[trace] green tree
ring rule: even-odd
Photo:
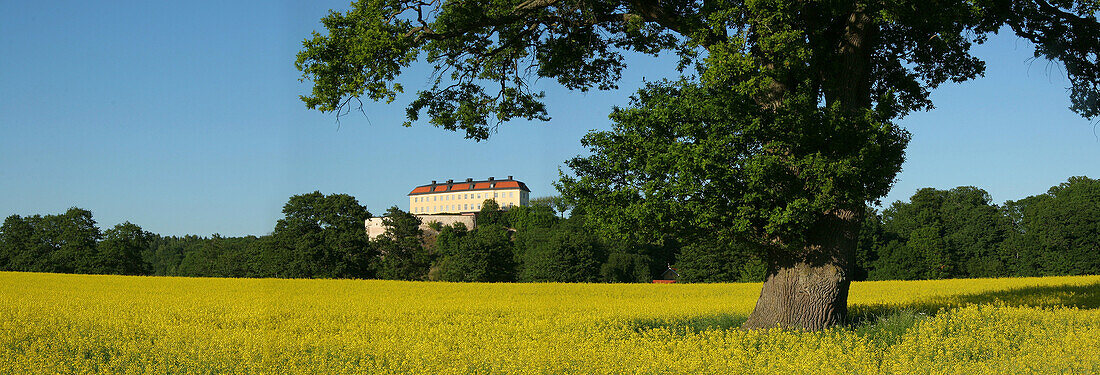
[[[868,280],[879,256],[879,252],[893,238],[885,230],[880,213],[874,207],[867,207],[865,213],[864,221],[860,230],[858,243],[853,266],[853,280],[858,281]]]
[[[519,264],[518,280],[526,282],[596,282],[600,280],[600,268],[607,260],[607,249],[597,236],[590,232],[580,220],[565,219],[555,225],[549,226],[529,226],[524,229],[517,228],[515,244],[516,258]],[[548,211],[549,217],[556,217],[552,211]]]
[[[506,222],[517,231],[524,231],[539,228],[547,229],[552,227],[560,221],[554,210],[549,206],[541,204],[533,204],[529,206],[515,206],[505,213]]]
[[[564,217],[567,212],[571,210],[573,204],[568,199],[559,195],[551,196],[537,197],[529,200],[529,204],[532,206],[546,206],[551,208],[555,212],[563,217]]]
[[[272,234],[281,245],[290,248],[288,261],[293,265],[291,273],[298,277],[335,278],[364,278],[371,277],[369,264],[374,255],[364,228],[364,222],[372,216],[365,207],[359,204],[355,198],[346,194],[335,194],[325,195],[317,191],[311,193],[291,196],[283,209],[285,217],[278,221]]]
[[[184,250],[183,256],[177,269],[180,276],[199,277],[217,277],[226,276],[220,274],[218,269],[224,250],[223,238],[219,234],[215,234],[209,238],[197,238],[193,241],[189,241]]]
[[[33,253],[37,248],[34,239],[34,228],[29,222],[19,215],[11,215],[5,219],[0,229],[0,270],[23,271],[29,271],[36,268],[35,263],[40,257]]]
[[[130,222],[125,222],[105,231],[104,238],[98,245],[98,263],[101,271],[105,273],[128,275],[139,275],[147,273],[147,267],[142,257],[142,253],[152,245],[153,234]]]
[[[37,232],[39,232],[40,239],[46,241],[52,249],[50,256],[53,268],[52,272],[79,273],[103,273],[96,264],[96,246],[102,235],[90,211],[74,207],[59,215],[46,215],[38,224]]]
[[[480,225],[473,231],[456,230],[453,237],[446,239],[441,238],[439,244],[441,258],[439,265],[441,279],[445,281],[462,282],[500,282],[515,281],[515,265],[513,247],[507,230],[499,224]]]
[[[648,282],[653,279],[650,265],[653,259],[644,254],[629,251],[625,251],[621,248],[612,248],[608,255],[607,261],[601,265],[600,272],[602,282],[623,283],[643,282]]]
[[[183,257],[176,271],[180,276],[203,277],[243,277],[251,275],[248,265],[249,260],[247,251],[251,243],[256,241],[257,237],[224,237],[219,234],[215,234],[209,238],[190,236],[185,237]]]
[[[246,255],[247,277],[287,278],[305,277],[304,273],[291,262],[294,257],[293,248],[284,242],[285,238],[281,236],[268,235],[259,237],[245,248]]]
[[[416,216],[392,206],[383,217],[383,224],[386,228],[386,232],[376,240],[374,244],[380,254],[375,266],[378,276],[384,279],[403,280],[423,280],[427,278],[434,256],[423,246],[422,239],[421,220]]]
[[[868,280],[915,280],[925,278],[924,267],[924,255],[919,253],[913,248],[898,240],[893,240],[887,242],[876,250],[877,259],[873,262],[868,274]]]
[[[683,247],[677,257],[676,266],[681,281],[686,282],[756,282],[763,281],[764,270],[760,269],[763,261],[760,257],[761,252],[753,248],[756,244],[733,241],[724,241],[713,238],[706,238],[693,241]]]
[[[945,236],[944,240],[953,253],[952,255],[959,269],[955,276],[973,278],[1006,276],[1003,263],[997,250],[1005,240],[1010,226],[1000,207],[992,203],[991,196],[984,190],[970,186],[953,188],[943,206]]]
[[[483,201],[482,207],[476,215],[476,221],[478,225],[498,225],[507,226],[507,216],[501,209],[495,199],[487,199]]]
[[[1042,276],[1047,255],[1043,252],[1039,237],[1035,234],[1033,230],[1029,230],[1035,212],[1048,205],[1047,201],[1053,197],[1046,194],[1042,194],[1014,201],[1010,200],[1006,202],[1002,209],[1011,227],[1007,238],[1000,248],[1001,257],[1005,262],[1009,273],[1014,276]]]
[[[888,263],[908,263],[899,257],[916,257],[917,279],[936,279],[958,277],[992,277],[1004,275],[1005,271],[997,250],[1005,239],[1009,224],[1001,209],[992,203],[988,193],[976,187],[965,186],[947,190],[939,190],[931,188],[920,189],[911,197],[909,202],[896,202],[883,212],[883,227],[892,239],[896,239],[909,249],[893,249],[885,254],[879,254],[876,264],[888,267]],[[889,273],[877,273],[877,277],[889,277]],[[902,273],[908,278],[908,271]]]
[[[1026,198],[1017,202],[1006,202],[1010,216],[1014,218],[1014,229],[1002,252],[1017,275],[1030,276],[1100,274],[1100,229],[1100,180],[1081,176],[1069,178],[1066,182],[1052,188],[1045,194]]]
[[[636,96],[631,108],[614,111],[612,131],[592,133],[584,139],[593,156],[569,162],[577,177],[562,180],[563,194],[577,201],[597,230],[661,246],[667,234],[722,231],[721,238],[744,238],[760,245],[769,265],[758,304],[743,327],[795,327],[816,330],[845,321],[851,264],[866,204],[885,195],[900,168],[908,135],[893,122],[912,111],[931,109],[930,91],[943,83],[968,81],[982,75],[985,63],[970,54],[970,49],[1004,27],[1037,44],[1036,56],[1063,62],[1070,81],[1072,109],[1088,118],[1100,115],[1100,25],[1094,17],[1100,6],[1096,1],[914,0],[833,2],[779,0],[714,2],[710,1],[518,0],[492,2],[360,0],[346,12],[332,12],[321,20],[328,34],[313,33],[297,56],[296,66],[314,86],[302,99],[309,108],[340,113],[360,98],[391,102],[403,89],[395,78],[422,57],[439,72],[406,108],[408,124],[426,115],[428,123],[484,140],[498,123],[515,118],[549,120],[541,93],[529,91],[528,76],[548,77],[574,90],[613,89],[625,65],[624,52],[650,54],[671,51],[680,57],[685,80],[650,84]]]
[[[67,273],[104,273],[97,265],[96,246],[102,235],[94,220],[90,211],[74,207],[59,215],[36,215],[25,217],[14,215],[5,219],[0,235],[0,259],[6,258],[8,269],[19,271]]]
[[[148,251],[143,257],[150,266],[153,275],[162,276],[184,276],[180,269],[180,266],[186,254],[190,252],[190,248],[199,244],[205,240],[195,235],[190,235],[182,237],[174,236],[153,238],[153,243]]]

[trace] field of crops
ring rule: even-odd
[[[850,326],[817,333],[740,331],[737,327],[752,309],[760,284],[608,285],[580,284],[466,284],[333,280],[217,279],[0,273],[0,373],[441,373],[615,373],[865,373],[1100,373],[1100,276],[854,283],[850,300],[855,321]]]

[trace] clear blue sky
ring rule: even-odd
[[[0,1],[0,216],[61,213],[72,205],[90,210],[103,229],[127,220],[159,234],[240,235],[270,233],[289,195],[315,191],[351,194],[377,215],[393,204],[407,210],[406,194],[415,186],[436,180],[514,176],[528,184],[534,196],[554,194],[552,185],[564,160],[585,152],[578,139],[590,129],[609,129],[607,114],[612,106],[624,104],[643,79],[656,80],[671,73],[672,59],[636,59],[626,72],[618,92],[571,93],[546,80],[537,83],[549,93],[550,123],[506,123],[488,142],[476,143],[428,126],[401,127],[404,102],[366,105],[366,117],[355,112],[337,123],[334,115],[307,110],[297,97],[309,90],[292,64],[303,39],[320,27],[318,20],[330,9],[346,9],[348,0],[243,2],[237,1]],[[906,200],[917,188],[974,185],[988,190],[996,203],[1040,193],[1074,175],[1100,176],[1100,128],[1068,111],[1067,83],[1058,65],[1031,59],[1031,44],[1003,34],[975,51],[989,62],[986,78],[963,84],[948,84],[934,92],[936,111],[913,114],[900,122],[914,134],[899,181],[885,201]],[[426,85],[427,69],[411,70],[403,81],[409,91]]]

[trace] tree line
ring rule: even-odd
[[[369,276],[371,254],[362,222],[371,214],[350,195],[312,193],[292,196],[282,210],[285,217],[277,222],[271,234],[260,236],[226,237],[216,234],[210,237],[192,236],[161,236],[144,230],[137,225],[127,222],[103,231],[97,228],[91,212],[75,207],[59,215],[8,216],[0,229],[0,270],[101,274],[176,276],[322,278],[345,278]]]
[[[949,190],[921,189],[907,202],[897,202],[880,212],[866,217],[861,235],[858,255],[860,262],[859,276],[872,280],[905,279],[923,279],[1100,274],[1100,181],[1083,177],[1072,177],[1066,182],[1050,188],[1047,193],[1007,202],[999,206],[991,203],[988,192],[971,186],[959,187]]]
[[[364,228],[364,221],[373,215],[351,195],[313,193],[291,196],[272,232],[262,236],[227,237],[216,234],[212,236],[160,236],[127,221],[102,231],[88,210],[74,207],[61,214],[6,217],[0,230],[0,270],[63,273],[215,277],[338,278],[416,280],[481,281],[643,282],[657,269],[646,247],[611,246],[585,229],[580,209],[568,218],[558,215],[567,208],[560,198],[535,199],[535,205],[502,211],[493,200],[486,201],[477,217],[479,225],[476,229],[428,223],[429,230],[422,230],[420,218],[393,206],[383,215],[387,233],[371,242]]]
[[[989,193],[977,187],[963,186],[947,190],[929,188],[919,189],[907,202],[897,201],[880,211],[870,206],[861,228],[853,270],[853,280],[915,280],[932,279],[1077,275],[1100,274],[1100,180],[1072,176],[1068,181],[1053,187],[1046,193],[998,205],[992,203]],[[721,243],[697,243],[683,247],[678,260],[682,275],[690,281],[756,281],[761,277],[764,262],[750,245],[734,241]]]
[[[284,215],[269,235],[240,237],[160,236],[127,221],[101,231],[89,211],[75,207],[57,215],[9,216],[0,228],[0,270],[69,273],[176,276],[388,279],[482,282],[647,282],[674,263],[683,282],[763,281],[766,269],[766,251],[749,242],[725,239],[718,233],[679,240],[670,238],[658,244],[633,240],[628,236],[609,236],[593,227],[599,220],[560,197],[534,199],[532,205],[503,211],[490,199],[477,214],[477,228],[429,223],[425,231],[419,217],[392,206],[384,215],[385,234],[371,242],[362,223],[373,215],[351,195],[312,193],[292,196],[282,210]],[[880,211],[869,207],[860,234],[853,274],[854,280],[875,280],[1100,274],[1100,180],[1076,176],[1044,193],[996,206],[986,191],[969,185],[948,190],[920,189],[906,202],[898,201]]]

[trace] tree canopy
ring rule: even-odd
[[[410,123],[426,115],[431,124],[450,130],[461,130],[473,139],[485,139],[494,125],[513,118],[548,119],[541,92],[531,92],[528,82],[535,77],[553,78],[569,90],[614,89],[630,52],[654,55],[668,51],[680,57],[682,70],[709,85],[727,85],[751,93],[763,107],[778,107],[800,101],[859,108],[874,107],[888,118],[931,107],[930,90],[947,81],[964,81],[982,75],[984,63],[969,53],[972,46],[984,42],[989,34],[1007,29],[1036,44],[1035,56],[1064,62],[1071,85],[1071,108],[1089,119],[1100,113],[1097,103],[1100,81],[1097,56],[1100,33],[1095,16],[1100,4],[1090,0],[893,0],[838,2],[832,1],[659,1],[571,0],[444,1],[359,0],[346,12],[333,11],[321,20],[327,33],[315,33],[305,41],[295,63],[305,79],[314,82],[311,94],[301,96],[307,107],[324,111],[347,110],[354,99],[393,101],[404,89],[396,80],[408,67],[422,61],[437,68],[428,88],[418,91],[406,109]]]
[[[316,191],[311,193],[296,195],[289,198],[283,209],[284,217],[277,222],[272,236],[280,250],[286,252],[290,259],[284,260],[289,273],[304,277],[365,277],[369,275],[368,266],[370,259],[368,241],[363,222],[371,217],[370,212],[353,197],[347,194],[326,194]]]
[[[1006,202],[1005,209],[1012,220],[1012,231],[1003,249],[1005,261],[1018,274],[1033,276],[1094,274],[1100,273],[1100,197],[1100,180],[1079,176],[1070,178],[1065,182],[1052,188],[1045,194],[1030,197],[1017,201]]]
[[[569,161],[575,175],[562,178],[562,195],[574,200],[595,228],[633,245],[662,247],[672,238],[717,237],[721,242],[746,241],[763,250],[768,273],[759,302],[745,326],[763,328],[774,326],[820,329],[844,321],[853,258],[866,205],[886,194],[902,164],[908,136],[894,121],[914,111],[931,109],[930,91],[944,83],[968,81],[982,75],[986,66],[970,49],[1005,29],[1036,44],[1035,56],[1063,63],[1070,85],[1070,109],[1089,119],[1100,114],[1100,2],[1089,0],[992,0],[764,1],[608,0],[419,1],[359,0],[346,12],[333,12],[321,20],[328,34],[315,33],[305,41],[296,63],[314,89],[302,98],[309,108],[340,113],[362,98],[392,102],[404,88],[395,80],[411,65],[423,61],[436,68],[430,83],[406,106],[407,126],[425,116],[429,123],[481,141],[500,123],[515,118],[549,120],[542,93],[529,90],[532,77],[551,78],[570,90],[614,89],[626,64],[625,53],[657,54],[669,51],[680,58],[681,79],[649,84],[634,96],[629,107],[612,111],[613,130],[591,133],[582,141],[593,154]]]

